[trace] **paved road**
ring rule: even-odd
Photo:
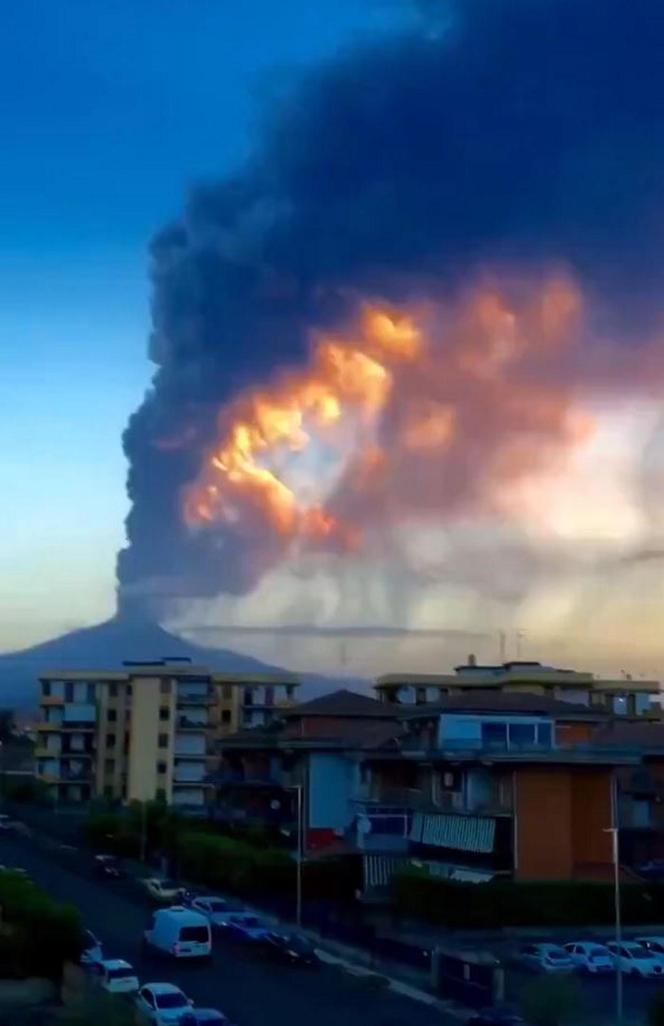
[[[2,836],[0,840],[0,863],[24,867],[54,898],[76,904],[86,925],[103,941],[106,957],[124,957],[134,965],[142,982],[166,980],[176,983],[200,1006],[218,1007],[240,1026],[341,1026],[441,1026],[442,1016],[434,1009],[396,994],[375,989],[374,985],[332,966],[322,966],[314,970],[268,964],[247,952],[217,942],[212,965],[192,966],[143,959],[140,948],[141,937],[150,911],[110,884],[104,884],[67,870],[48,857],[48,853],[27,840]]]

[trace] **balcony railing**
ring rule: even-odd
[[[215,700],[212,695],[192,694],[177,693],[177,705],[209,706],[214,704]]]
[[[368,812],[379,807],[387,810],[424,811],[432,813],[455,813],[463,815],[508,815],[512,811],[508,803],[502,801],[496,796],[481,801],[476,799],[468,800],[461,792],[441,791],[433,798],[428,792],[415,789],[385,789],[374,790],[370,795],[358,795],[354,800],[354,805],[363,807]]]
[[[198,721],[184,715],[179,715],[175,724],[177,729],[192,730],[197,730],[204,731],[208,729],[210,725],[208,721]]]

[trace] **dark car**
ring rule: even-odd
[[[195,1006],[192,1010],[196,1026],[232,1026],[230,1020],[219,1010],[208,1008],[196,1008]]]
[[[95,874],[102,879],[118,879],[123,875],[118,861],[113,855],[103,854],[99,854],[94,856],[94,866]]]
[[[318,965],[320,960],[313,945],[305,936],[297,934],[281,934],[274,931],[266,934],[261,943],[262,949],[266,954],[284,963],[311,966]]]
[[[525,1022],[521,1016],[511,1008],[504,1006],[493,1006],[481,1009],[478,1013],[467,1020],[466,1026],[525,1026]]]

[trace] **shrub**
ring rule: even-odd
[[[532,882],[494,881],[484,884],[470,884],[438,879],[424,872],[409,872],[393,878],[392,897],[395,909],[400,915],[434,922],[452,928],[499,928],[507,926],[572,925],[610,925],[614,917],[613,887],[609,884],[574,881],[562,882]],[[634,924],[661,921],[664,916],[664,887],[660,884],[626,884],[621,888],[623,921]]]
[[[649,1026],[664,1026],[664,988],[659,988],[655,993],[649,1005],[648,1010],[647,1019]]]
[[[11,974],[18,976],[45,976],[54,979],[60,977],[63,961],[79,959],[82,943],[81,926],[77,911],[73,907],[54,902],[28,878],[11,871],[0,871],[0,904],[3,928],[0,934],[0,951],[7,954]]]

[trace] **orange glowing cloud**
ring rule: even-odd
[[[593,431],[592,418],[582,407],[572,383],[574,361],[582,346],[583,306],[581,294],[567,277],[555,275],[540,283],[479,284],[453,303],[431,303],[426,307],[397,309],[382,303],[364,303],[352,323],[334,332],[314,334],[308,365],[279,375],[267,386],[249,390],[219,410],[217,440],[205,456],[198,478],[186,489],[183,499],[184,519],[192,530],[226,529],[272,563],[295,545],[345,550],[358,548],[380,523],[422,518],[448,519],[477,510],[503,509],[505,488],[570,453]]]

